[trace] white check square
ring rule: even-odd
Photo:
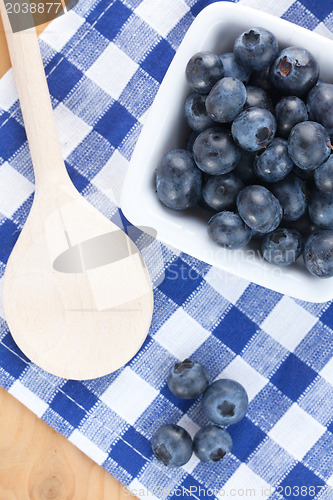
[[[271,486],[263,479],[256,474],[246,465],[243,462],[222,488],[217,496],[221,500],[227,497],[232,497],[236,499],[245,498],[252,498],[266,500],[273,494],[274,488]]]
[[[191,436],[193,439],[194,435],[200,430],[199,424],[198,426],[187,414],[184,414],[181,418],[176,424],[184,428]]]
[[[41,417],[49,407],[48,404],[26,387],[17,379],[10,388],[8,392],[21,402],[24,405],[39,417]]]
[[[6,111],[8,111],[14,103],[18,100],[18,96],[15,82],[14,75],[12,68],[4,74],[0,80],[0,108]]]
[[[92,184],[96,186],[99,189],[108,197],[113,201],[119,204],[120,202],[122,185],[125,177],[128,166],[128,161],[116,150],[112,155],[108,162],[104,166],[99,172],[92,180]]]
[[[218,292],[230,302],[235,304],[244,292],[249,284],[249,282],[243,279],[225,272],[213,266],[205,276],[205,280]]]
[[[299,461],[301,461],[306,454],[315,444],[327,429],[297,405],[295,402],[270,431],[268,435],[291,455]]]
[[[279,0],[278,2],[275,0],[265,0],[265,2],[261,2],[259,7],[258,4],[258,0],[242,0],[242,5],[245,5],[249,7],[258,8],[273,15],[280,17],[288,10],[295,0]]]
[[[127,366],[123,371],[101,396],[100,399],[110,408],[131,425],[134,425],[135,422],[152,402],[158,394],[158,391],[151,386]]]
[[[325,365],[319,373],[323,378],[333,386],[333,357],[332,357],[329,362]]]
[[[43,33],[40,35],[41,39],[57,51],[60,52],[66,44],[78,30],[84,22],[84,19],[72,10],[61,16],[53,20],[53,22],[47,26]]]
[[[156,31],[165,38],[172,29],[189,10],[189,8],[183,0],[165,0],[152,2],[151,0],[143,0],[139,5],[135,12],[138,15]]]
[[[197,350],[209,336],[209,332],[205,329],[185,312],[182,308],[179,308],[162,326],[155,336],[155,340],[177,359],[182,360],[190,356],[193,352]]]
[[[6,161],[4,164],[0,166],[0,213],[9,218],[10,218],[23,203],[34,191],[34,186],[31,182],[9,165]]]
[[[3,297],[1,293],[0,295],[0,317],[2,318],[6,317],[4,316],[3,301]],[[2,290],[2,278],[0,281],[0,290]]]
[[[176,424],[182,427],[189,433],[192,438],[193,439],[196,433],[199,431],[200,427],[186,414],[184,414],[181,418]],[[193,452],[191,459],[183,466],[181,467],[189,474],[191,474],[195,468],[200,462],[200,461]]]
[[[323,22],[321,22],[313,31],[319,34],[328,38],[333,38],[333,33],[327,28]]]
[[[287,349],[292,352],[313,327],[317,323],[318,319],[312,315],[299,305],[292,299],[290,297],[284,296],[278,303],[261,325],[261,328]]]
[[[333,489],[333,473],[328,479],[326,482],[328,486],[332,489]]]
[[[268,379],[263,376],[242,359],[240,356],[236,356],[222,372],[216,379],[232,379],[240,383],[245,388],[250,401],[261,391],[268,382]]]
[[[118,99],[127,84],[138,68],[138,65],[113,43],[109,43],[111,44],[104,50],[100,56],[88,70],[86,74],[88,77],[114,99]]]
[[[153,493],[152,489],[149,489],[141,483],[140,482],[137,478],[134,478],[132,482],[127,486],[124,486],[124,496],[129,496],[131,491],[131,498],[136,497],[141,498],[145,500],[160,500],[160,499],[156,497]]]
[[[71,153],[85,138],[93,128],[73,113],[64,105],[61,103],[55,108],[54,113],[57,129],[62,151],[64,158],[67,158]]]
[[[99,448],[90,440],[79,431],[80,430],[75,429],[73,433],[67,438],[84,453],[94,461],[100,465],[108,458],[108,454]]]

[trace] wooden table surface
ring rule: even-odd
[[[134,497],[124,497],[122,489],[122,485],[86,456],[67,440],[26,408],[0,387],[0,500],[121,500]],[[3,29],[0,21],[0,78],[10,67],[10,63]],[[38,34],[44,29],[44,25],[37,28]]]

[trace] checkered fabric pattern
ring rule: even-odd
[[[43,371],[29,361],[14,343],[6,325],[0,303],[0,382],[3,387],[139,496],[153,498],[226,498],[302,498],[333,499],[333,304],[309,304],[283,296],[222,272],[188,256],[155,242],[143,250],[156,285],[154,315],[148,338],[139,353],[122,370],[99,379],[81,382],[61,379]],[[52,23],[39,39],[66,165],[74,184],[87,199],[103,213],[125,229],[130,227],[118,208],[122,180],[147,112],[179,44],[195,16],[210,2],[206,0],[80,0],[76,8]],[[212,379],[230,377],[242,383],[248,391],[250,403],[246,419],[229,429],[235,446],[222,464],[211,466],[200,463],[194,456],[182,469],[168,470],[153,459],[149,441],[157,427],[166,422],[180,423],[192,434],[206,423],[199,401],[182,401],[175,398],[166,387],[166,374],[174,361],[190,356],[206,365]],[[0,81],[0,281],[3,275],[8,257],[29,212],[34,192],[33,172],[12,74],[10,70]],[[262,9],[330,37],[333,30],[333,4],[328,0],[243,0],[244,4]]]

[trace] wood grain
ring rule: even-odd
[[[123,500],[128,497],[123,495],[123,486],[101,467],[97,465],[61,435],[36,416],[0,387],[0,500]],[[7,72],[11,65],[1,19],[0,20],[0,78]],[[36,30],[39,35],[47,25],[40,25]],[[45,460],[45,465],[41,461],[42,456]]]
[[[97,465],[67,440],[28,410],[4,390],[0,388],[0,500],[121,500],[133,497],[123,496],[123,486],[101,467]]]
[[[2,21],[0,17],[0,78],[10,69],[11,65],[8,49]],[[36,27],[36,31],[38,35],[43,32],[49,23],[45,23]]]

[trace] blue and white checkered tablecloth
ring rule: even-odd
[[[29,361],[16,346],[8,330],[0,303],[0,384],[13,395],[139,496],[149,498],[176,498],[190,496],[194,498],[300,498],[333,499],[333,304],[308,304],[287,297],[226,274],[221,278],[221,271],[156,242],[145,250],[148,264],[157,275],[164,271],[166,278],[155,290],[155,308],[149,336],[137,356],[121,370],[99,379],[81,382],[61,379],[46,373]],[[210,2],[206,0],[81,0],[75,9],[53,22],[39,39],[66,164],[75,185],[90,202],[120,226],[128,225],[118,208],[121,184],[147,112],[178,46],[195,16]],[[156,428],[166,422],[178,423],[193,433],[207,423],[199,403],[176,400],[165,386],[166,374],[174,361],[190,356],[207,366],[212,379],[223,376],[233,378],[243,383],[249,393],[250,403],[246,419],[229,429],[235,443],[232,452],[220,465],[201,464],[195,457],[181,469],[168,470],[152,458],[150,440]],[[30,210],[34,188],[33,172],[12,74],[10,70],[0,81],[0,281],[3,275],[8,257]],[[270,12],[329,37],[333,36],[333,2],[328,0],[242,0],[244,4]],[[156,262],[162,260],[163,264],[156,270]]]

